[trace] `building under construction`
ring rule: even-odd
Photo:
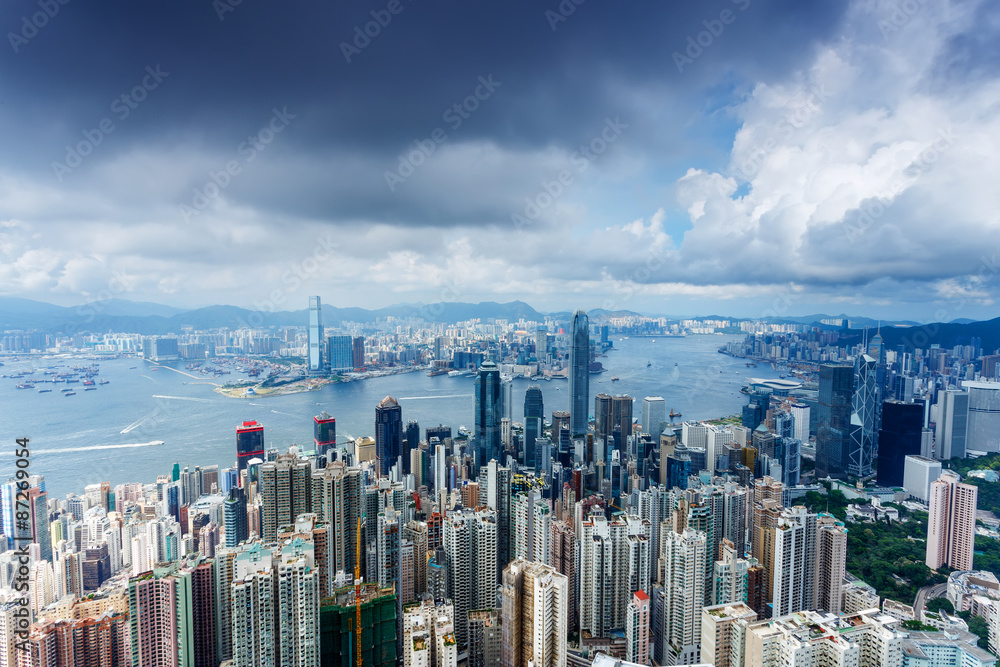
[[[362,667],[395,667],[397,658],[396,644],[396,595],[393,587],[380,587],[376,584],[366,584],[361,587],[361,630],[360,637]],[[321,646],[321,667],[357,667],[355,620],[356,611],[354,586],[346,586],[337,590],[334,596],[322,599],[320,608]]]

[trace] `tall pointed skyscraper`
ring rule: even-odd
[[[321,312],[321,300],[319,296],[310,296],[309,301],[308,348],[308,373],[315,375],[321,374],[324,370],[324,366],[322,350],[325,342]]]
[[[579,309],[573,316],[571,327],[569,378],[570,422],[571,436],[585,435],[588,427],[590,347],[589,332],[589,320],[585,311]]]

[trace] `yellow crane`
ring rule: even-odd
[[[361,639],[361,588],[360,565],[360,543],[362,528],[365,522],[365,516],[363,512],[357,523],[355,573],[355,639],[356,667],[362,667],[362,656],[360,643]]]

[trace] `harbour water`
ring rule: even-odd
[[[374,407],[386,395],[394,396],[402,407],[404,423],[415,419],[422,429],[444,423],[456,432],[461,425],[473,429],[474,381],[471,377],[427,376],[427,372],[414,372],[330,385],[316,391],[267,398],[229,399],[214,392],[210,382],[133,359],[101,360],[99,379],[110,380],[93,391],[77,391],[75,396],[63,397],[64,384],[37,384],[35,389],[16,389],[19,379],[0,378],[0,480],[14,474],[14,438],[30,437],[30,472],[44,475],[50,497],[61,497],[70,492],[81,493],[87,483],[153,482],[158,474],[168,474],[173,464],[233,466],[235,458],[235,427],[244,420],[256,420],[265,426],[265,446],[285,450],[290,444],[312,444],[312,417],[324,410],[336,418],[338,440],[374,434]],[[714,418],[738,413],[746,401],[739,391],[749,377],[777,377],[770,368],[747,368],[743,361],[716,352],[731,337],[703,335],[680,338],[614,338],[615,349],[600,359],[606,372],[590,375],[591,411],[596,393],[628,394],[635,398],[634,417],[641,418],[641,398],[657,394],[665,399],[667,409],[683,414],[682,420]],[[547,419],[553,410],[568,410],[568,383],[565,379],[540,382]],[[0,372],[9,375],[23,369],[90,364],[79,360],[36,357],[4,364]],[[522,421],[524,394],[530,380],[514,380],[513,419]],[[55,388],[52,392],[39,394],[36,388]],[[186,361],[172,365],[182,371]],[[43,379],[40,371],[29,378]]]

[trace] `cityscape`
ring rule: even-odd
[[[1000,21],[990,0],[704,0],[693,2],[567,0],[314,2],[5,0],[0,14],[0,492],[0,667],[1000,667],[1000,158]]]
[[[4,376],[18,399],[51,402],[90,389],[97,400],[113,401],[107,369],[123,363],[133,373],[167,372],[195,390],[262,415],[229,425],[228,465],[219,466],[189,450],[147,480],[116,469],[110,478],[50,496],[31,436],[17,439],[15,473],[0,488],[3,657],[9,665],[93,664],[108,665],[665,665],[950,664],[993,666],[1000,632],[1000,376],[1000,355],[972,335],[964,345],[890,348],[879,328],[835,319],[807,324],[729,319],[678,320],[582,311],[535,321],[494,319],[434,324],[417,320],[325,325],[322,298],[313,295],[299,327],[185,330],[177,335],[10,332],[1,340]],[[616,393],[625,346],[636,336],[663,350],[702,337],[717,356],[741,366],[738,414],[687,420],[660,396]],[[420,424],[389,394],[370,407],[364,434],[338,434],[335,389],[400,375],[469,383],[471,394],[442,395],[437,403],[461,403],[470,424]],[[265,433],[266,408],[303,393],[325,398],[331,410],[296,416],[312,442],[279,442]],[[153,428],[166,440],[177,427],[160,422]]]

